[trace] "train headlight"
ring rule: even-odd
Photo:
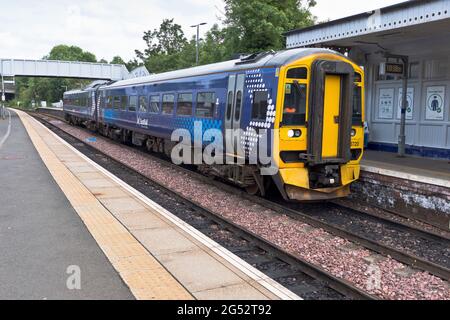
[[[294,129],[296,130],[289,130],[288,133],[288,137],[291,138],[300,138],[302,135],[302,131],[298,129]]]
[[[352,129],[351,134],[352,137],[355,137],[357,133],[358,132],[354,129]]]

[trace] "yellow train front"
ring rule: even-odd
[[[313,201],[332,199],[349,196],[351,183],[360,177],[360,161],[363,155],[364,137],[364,74],[361,68],[342,55],[330,52],[312,54],[285,65],[279,69],[279,80],[273,156],[279,171],[273,178],[278,188],[286,200]]]

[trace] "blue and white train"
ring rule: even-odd
[[[64,97],[64,109],[66,120],[73,124],[83,125],[113,139],[144,147],[153,152],[163,152],[170,156],[176,143],[171,140],[172,133],[178,129],[185,129],[193,135],[200,123],[203,133],[210,129],[220,130],[226,137],[227,130],[240,129],[232,140],[233,149],[222,148],[223,156],[236,160],[222,164],[198,164],[202,172],[228,180],[252,193],[266,195],[271,185],[275,185],[286,200],[306,201],[331,199],[347,196],[350,191],[350,184],[359,178],[364,141],[364,75],[362,69],[344,56],[331,50],[310,48],[255,54],[241,59],[111,83],[95,83],[84,90],[65,92]],[[271,159],[270,166],[277,168],[272,175],[267,176],[261,173],[270,164],[264,163],[250,163],[249,158],[256,148],[262,149]],[[263,135],[266,142],[260,145]]]

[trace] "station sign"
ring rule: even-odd
[[[380,64],[380,75],[384,76],[387,75],[404,75],[404,65],[401,63],[390,63],[384,62]]]
[[[431,86],[427,88],[426,112],[426,120],[437,120],[441,121],[444,120],[444,113],[446,86]]]
[[[395,89],[393,88],[382,88],[381,90],[380,88],[379,100],[379,104],[378,108],[379,112],[379,119],[393,119],[394,109],[394,101]]]

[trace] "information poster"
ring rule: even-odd
[[[446,86],[433,86],[427,88],[426,112],[426,120],[444,120],[444,116],[445,96]]]
[[[392,87],[391,89],[380,89],[379,106],[379,118],[382,119],[393,119],[394,103],[394,95],[395,91]]]
[[[407,93],[406,119],[409,120],[413,120],[414,106],[414,95],[415,91],[414,88],[408,88]],[[398,107],[397,118],[401,120],[401,113],[403,98],[403,88],[400,88],[399,90],[398,103]]]

